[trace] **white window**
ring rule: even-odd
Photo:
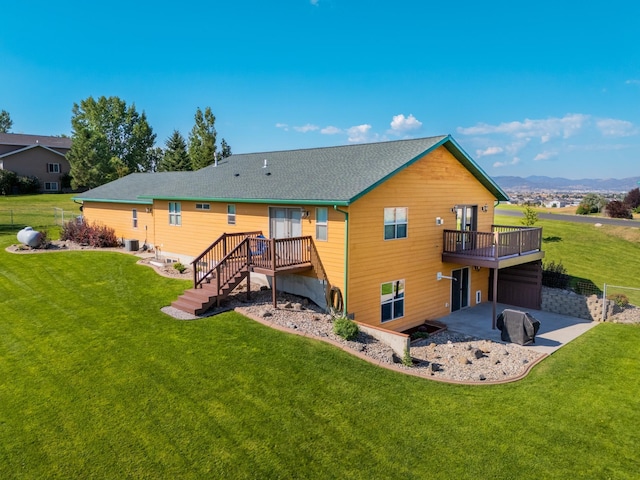
[[[227,216],[228,224],[231,225],[235,225],[236,223],[236,208],[235,204],[228,204],[227,207]]]
[[[316,240],[327,241],[328,237],[328,209],[325,207],[317,207],[316,210]]]
[[[132,209],[132,226],[135,230],[138,226],[138,220],[137,209]]]
[[[408,211],[407,207],[396,207],[394,208],[384,208],[384,240],[394,239],[407,238]]]
[[[177,226],[181,225],[181,206],[180,202],[169,202],[169,224],[172,225],[177,225]]]
[[[58,163],[48,163],[47,166],[47,172],[50,173],[60,173],[60,164]]]
[[[196,210],[210,210],[210,204],[208,203],[196,203],[195,206]]]
[[[404,280],[395,280],[397,281],[388,282],[381,284],[381,322],[384,323],[404,316]]]
[[[44,187],[45,191],[58,191],[58,182],[45,182]]]

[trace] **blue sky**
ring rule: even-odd
[[[559,0],[530,3],[507,1],[476,2],[306,0],[258,1],[134,1],[86,2],[8,2],[2,7],[3,27],[0,31],[0,108],[12,114],[14,133],[70,134],[71,107],[89,96],[117,96],[145,112],[161,147],[175,128],[187,138],[196,108],[212,107],[219,138],[225,138],[235,153],[314,147],[449,134],[491,175],[543,175],[576,178],[619,178],[640,175],[640,40],[638,36],[639,2],[594,0],[583,4]]]

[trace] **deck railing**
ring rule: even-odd
[[[263,232],[258,231],[254,232],[232,233],[224,233],[214,242],[191,262],[192,266],[194,282],[194,288],[196,288],[202,283],[211,280],[214,271],[216,267],[227,255],[231,251],[246,238],[261,235]]]
[[[497,259],[506,257],[522,255],[531,252],[541,250],[542,234],[542,229],[537,227],[526,227],[493,225],[491,232],[444,230],[443,253],[459,254],[476,257],[481,257]]]

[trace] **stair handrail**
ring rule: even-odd
[[[245,237],[242,241],[222,258],[217,264],[215,268],[216,272],[216,289],[218,297],[220,296],[221,289],[225,286],[229,284],[229,280],[242,270],[243,267],[249,267],[250,259],[249,237]],[[232,263],[228,261],[234,258],[237,260],[243,259],[236,262],[237,268],[230,270],[231,269],[226,269],[223,282],[222,280],[222,268],[227,266]],[[237,255],[237,252],[241,250],[243,246],[246,248],[246,252],[242,255]]]
[[[256,231],[252,232],[224,233],[217,239],[191,262],[193,272],[194,288],[196,288],[204,282],[209,280],[211,275],[215,269],[215,265],[211,266],[207,261],[207,270],[200,273],[198,263],[212,251],[221,245],[222,245],[223,254],[222,257],[226,256],[228,250],[227,239],[241,238],[241,242],[247,237],[262,235],[262,231]],[[216,258],[214,263],[217,265],[223,259],[218,259]]]

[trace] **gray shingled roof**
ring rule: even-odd
[[[151,203],[152,199],[251,202],[333,204],[347,205],[411,164],[425,154],[443,145],[482,183],[501,201],[509,198],[464,152],[449,135],[427,138],[333,147],[235,155],[223,160],[216,166],[212,165],[195,172],[176,172],[133,174],[79,195],[75,199],[88,201],[133,202]]]
[[[67,137],[44,136],[40,135],[33,135],[9,133],[0,133],[0,144],[7,145],[23,146],[38,145],[54,148],[61,148],[70,149],[71,147],[72,139]]]

